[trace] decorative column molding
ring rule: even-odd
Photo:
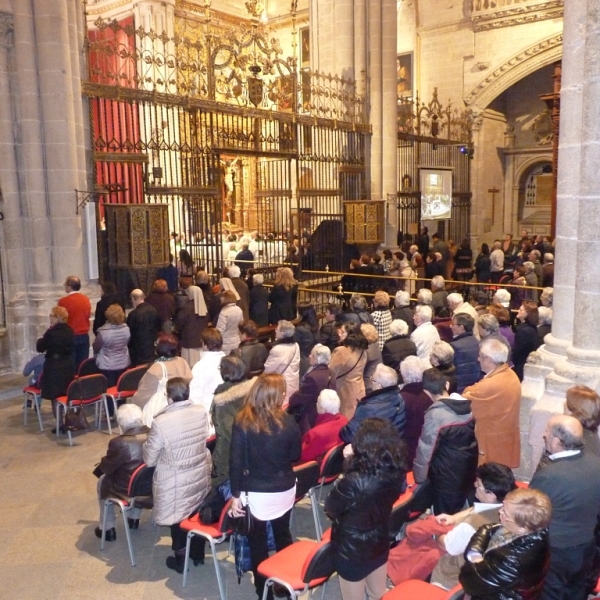
[[[14,34],[14,19],[12,14],[0,13],[0,47],[9,48],[13,46]]]

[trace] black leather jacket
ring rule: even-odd
[[[524,535],[491,550],[486,551],[493,534],[502,526],[498,524],[481,526],[470,541],[465,551],[465,563],[461,569],[459,579],[466,593],[471,595],[472,600],[532,600],[539,597],[542,588],[550,557],[548,529]],[[478,563],[472,563],[466,558],[471,549],[483,554],[484,560]]]
[[[400,471],[378,475],[365,475],[352,471],[342,478],[328,496],[325,503],[325,512],[333,521],[331,538],[333,546],[339,559],[346,561],[368,562],[388,552],[390,543],[388,523],[392,506],[405,487],[405,474]]]

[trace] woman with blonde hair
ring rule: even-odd
[[[128,345],[130,334],[129,328],[125,323],[125,314],[120,304],[111,304],[105,312],[107,322],[98,329],[93,345],[96,364],[101,373],[106,376],[108,388],[116,385],[118,378],[127,368],[130,364]]]
[[[266,521],[271,521],[277,552],[292,544],[290,518],[295,498],[296,488],[293,463],[299,459],[301,452],[301,435],[294,418],[283,411],[282,407],[285,397],[286,384],[284,378],[277,374],[261,374],[246,397],[244,405],[237,415],[232,430],[229,471],[233,499],[230,511],[232,517],[242,516],[245,505],[253,516],[253,526],[248,536],[251,561],[256,591],[260,600],[264,591],[265,578],[257,572],[259,564],[269,556],[267,541]]]
[[[296,308],[298,283],[295,279],[292,270],[288,267],[280,267],[277,271],[273,286],[268,299],[270,304],[269,313],[269,324],[276,324],[281,320],[285,320],[292,321],[296,316]]]

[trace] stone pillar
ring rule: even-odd
[[[334,7],[335,45],[335,60],[333,73],[347,79],[355,79],[356,75],[354,72],[354,19],[353,0],[336,0]]]
[[[383,126],[382,115],[382,98],[383,94],[382,81],[382,48],[381,44],[382,24],[381,0],[368,0],[368,55],[369,59],[368,70],[369,91],[368,96],[368,109],[369,121],[372,127],[370,159],[370,183],[371,199],[380,201],[383,197],[383,158],[382,135]]]
[[[600,68],[596,59],[600,49],[600,17],[594,0],[566,0],[564,12],[563,67],[559,145],[556,260],[552,333],[547,336],[543,347],[526,367],[521,412],[521,422],[524,441],[521,474],[531,476],[542,450],[541,434],[550,415],[563,412],[564,393],[571,385],[584,384],[598,390],[600,378],[600,306],[598,299],[600,292],[600,271],[597,258],[600,244],[595,226],[600,215],[600,195],[597,182],[597,167],[600,157],[597,141],[600,137],[600,126],[597,115],[600,105]]]

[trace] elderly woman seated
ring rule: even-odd
[[[102,458],[95,473],[101,473],[97,486],[100,515],[99,523],[102,524],[105,498],[114,496],[121,497],[127,495],[129,482],[132,474],[143,462],[143,445],[150,429],[143,424],[142,411],[136,404],[125,404],[117,409],[117,422],[122,434],[110,440],[108,444],[107,454]],[[105,538],[107,542],[116,540],[114,504],[106,505],[107,516]],[[130,529],[138,529],[141,510],[133,508],[128,511],[128,523]],[[103,537],[101,527],[96,527],[95,534],[99,538]]]
[[[550,550],[548,531],[551,515],[551,501],[544,493],[534,489],[517,489],[506,495],[503,505],[500,509],[500,524],[481,526],[471,539],[465,552],[465,562],[461,569],[459,579],[465,592],[474,600],[500,597],[498,590],[502,590],[502,597],[511,598],[537,598],[540,594],[548,567]]]
[[[287,412],[294,416],[302,434],[315,426],[318,413],[317,408],[317,402],[320,392],[327,388],[335,388],[335,379],[328,367],[331,356],[331,352],[328,347],[318,343],[312,349],[309,357],[310,367],[300,381],[299,389],[290,396]]]
[[[320,392],[317,401],[316,409],[317,415],[314,427],[306,432],[303,436],[302,441],[302,451],[300,463],[315,460],[320,463],[326,452],[340,443],[339,435],[341,428],[345,426],[348,422],[347,418],[339,413],[340,407],[340,400],[338,394],[333,390],[325,389]]]
[[[430,356],[431,365],[445,376],[449,383],[449,393],[453,393],[457,391],[457,381],[454,362],[455,351],[449,343],[442,341],[437,341],[433,346]]]
[[[409,328],[407,323],[400,319],[394,319],[389,326],[391,336],[385,343],[382,350],[382,356],[383,364],[392,368],[399,372],[400,363],[408,356],[416,356],[416,345],[409,337]]]
[[[431,305],[436,315],[442,309],[446,308],[446,302],[448,293],[445,289],[445,280],[441,275],[437,275],[432,278],[431,284],[432,300]]]

